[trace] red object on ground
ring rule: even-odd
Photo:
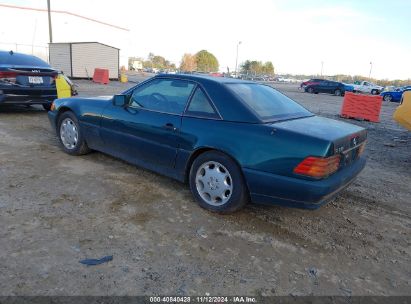
[[[347,118],[351,118],[368,120],[372,122],[379,122],[379,118],[382,104],[382,96],[377,95],[373,95],[355,94],[350,92],[346,92],[345,94],[341,111],[341,117]]]
[[[109,82],[109,70],[107,69],[96,68],[94,71],[93,80],[93,82],[104,84],[108,84]]]

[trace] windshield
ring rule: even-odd
[[[293,100],[269,86],[255,83],[236,83],[232,84],[227,84],[227,87],[247,105],[253,112],[257,114],[260,119],[265,122],[310,116],[314,115],[313,114]]]

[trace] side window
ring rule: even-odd
[[[192,97],[191,101],[187,110],[186,113],[188,115],[198,116],[208,118],[219,118],[218,114],[216,112],[212,106],[209,100],[201,88],[197,87],[196,91],[195,92]]]
[[[194,87],[194,84],[187,81],[175,79],[163,79],[159,78],[149,82],[142,86],[137,88],[134,90],[130,99],[130,106],[140,108],[161,112],[176,114],[182,114],[186,106],[189,97]]]

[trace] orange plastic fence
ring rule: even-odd
[[[379,122],[379,118],[382,104],[382,96],[355,94],[350,92],[346,92],[345,94],[341,111],[341,116],[347,118],[351,118],[368,120],[372,122]]]
[[[93,78],[93,82],[104,84],[108,84],[109,82],[109,70],[107,69],[95,68]]]

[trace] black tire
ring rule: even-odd
[[[311,87],[310,86],[307,90],[308,93],[313,94],[314,93],[314,89]]]
[[[49,104],[42,104],[42,105],[45,111],[46,110],[47,112],[50,111],[51,107],[51,103],[47,103]]]
[[[393,101],[392,100],[392,96],[390,94],[386,94],[385,96],[384,94],[383,100],[389,102]]]
[[[340,89],[336,89],[334,92],[334,95],[337,96],[341,96],[342,95],[342,91]]]
[[[371,89],[371,95],[377,95],[378,94],[378,90],[373,89],[372,91]]]
[[[190,170],[189,181],[191,192],[201,207],[213,212],[224,213],[232,213],[242,208],[249,200],[249,193],[240,168],[235,161],[223,153],[216,151],[209,151],[198,156],[193,163]],[[207,202],[200,194],[197,185],[196,178],[200,168],[209,162],[215,162],[221,164],[228,172],[232,186],[232,191],[227,201],[218,205]],[[225,185],[217,180],[217,190],[219,185]]]
[[[73,112],[69,111],[66,111],[59,116],[57,126],[57,135],[61,144],[63,150],[68,154],[77,156],[86,154],[90,152],[91,151],[87,145],[87,144],[84,138],[83,133],[80,127],[78,120]],[[63,142],[63,141],[61,133],[61,127],[62,123],[67,119],[68,119],[72,121],[77,129],[78,136],[77,137],[77,142],[73,148],[68,148]]]

